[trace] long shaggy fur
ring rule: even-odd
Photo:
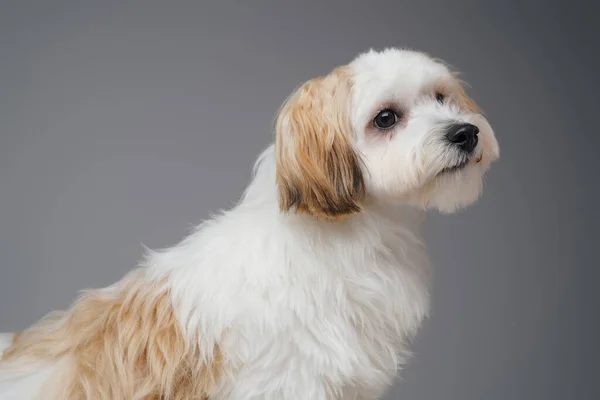
[[[347,67],[335,69],[331,74],[307,82],[296,91],[284,106],[279,116],[276,129],[277,168],[277,181],[279,188],[281,209],[287,211],[293,207],[297,210],[330,218],[338,218],[361,211],[360,203],[365,194],[364,182],[359,157],[354,150],[351,123],[348,113],[352,81],[350,72]]]
[[[217,345],[209,358],[200,351],[197,341],[187,340],[175,316],[168,286],[163,283],[151,283],[144,275],[144,270],[135,270],[116,285],[105,289],[88,291],[66,312],[54,312],[30,328],[14,336],[12,345],[4,353],[0,371],[9,369],[26,370],[29,366],[52,362],[64,357],[66,370],[61,381],[53,387],[56,399],[112,399],[116,400],[139,399],[195,399],[202,400],[208,397],[221,373],[222,361]],[[42,390],[40,399],[45,398]]]
[[[484,173],[499,154],[493,130],[451,70],[420,52],[391,49],[369,52],[326,75],[306,82],[284,104],[277,120],[275,142],[260,155],[253,178],[238,205],[204,223],[173,247],[149,252],[142,265],[111,287],[87,291],[66,311],[54,313],[14,336],[0,334],[0,400],[154,399],[159,400],[363,400],[380,398],[410,354],[410,342],[428,311],[431,272],[424,237],[425,210],[433,208],[447,213],[474,202],[480,195]],[[478,126],[476,145],[469,149],[447,138],[447,126]],[[378,125],[377,116],[383,110],[396,116],[385,129]]]

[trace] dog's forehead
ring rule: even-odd
[[[360,55],[350,63],[356,88],[361,91],[370,92],[376,95],[380,92],[401,90],[404,96],[416,95],[421,91],[422,87],[443,79],[450,79],[451,75],[447,67],[440,62],[436,61],[424,53],[409,50],[387,49],[383,51],[370,51]]]

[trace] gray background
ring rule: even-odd
[[[578,2],[363,1],[229,2],[26,1],[0,1],[0,331],[21,330],[52,309],[67,307],[80,288],[105,286],[119,279],[141,257],[142,245],[163,247],[177,242],[191,225],[236,201],[249,180],[253,159],[271,141],[271,122],[280,104],[296,85],[349,60],[369,47],[406,46],[430,52],[457,67],[472,87],[471,92],[488,113],[501,144],[501,160],[490,171],[484,196],[477,205],[457,215],[431,217],[431,245],[437,273],[432,318],[424,325],[415,347],[416,355],[388,399],[598,399],[598,259],[592,246],[598,245],[598,173],[596,169],[600,132],[596,129],[600,103],[597,8]]]

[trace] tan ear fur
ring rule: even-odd
[[[352,145],[353,133],[349,115],[351,107],[351,73],[347,67],[339,67],[328,75],[308,81],[297,90],[284,105],[277,119],[276,134],[277,179],[280,207],[283,211],[294,210],[328,218],[338,218],[362,211],[360,203],[365,194],[365,190],[359,156],[355,152]]]
[[[483,114],[483,110],[479,106],[467,93],[464,87],[467,83],[457,80],[457,86],[458,102],[460,107],[470,112],[475,113]]]

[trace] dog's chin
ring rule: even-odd
[[[481,156],[475,156],[460,163],[443,168],[422,190],[422,194],[424,198],[423,204],[426,208],[435,209],[443,213],[452,213],[470,205],[479,199],[481,194],[483,185],[483,174],[484,170],[480,164]]]
[[[455,164],[443,167],[436,177],[443,175],[448,175],[452,174],[457,173],[466,168],[470,165],[475,165],[481,163],[483,156],[483,152],[479,152],[481,153],[466,156],[460,160]]]
[[[429,209],[436,210],[442,213],[453,213],[474,203],[481,195],[483,184],[483,176],[489,164],[483,151],[470,156],[458,157],[450,164],[433,168],[415,184],[409,185],[398,185],[397,190],[378,191],[377,189],[370,189],[371,193],[377,193],[375,197],[390,203],[398,203],[405,204],[426,210]],[[410,187],[406,191],[406,186]]]
[[[450,166],[444,168],[438,173],[436,177],[438,177],[442,175],[446,175],[455,173],[460,171],[465,168],[468,164],[468,161],[465,161],[458,164]]]

